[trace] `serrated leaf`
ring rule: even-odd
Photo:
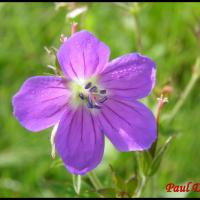
[[[81,184],[81,176],[79,175],[72,175],[73,181],[73,185],[75,192],[79,195],[80,194]]]

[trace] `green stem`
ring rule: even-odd
[[[200,62],[200,58],[197,58],[196,63],[194,68],[194,72],[193,72],[190,80],[183,93],[179,99],[179,101],[178,101],[168,117],[167,118],[169,123],[173,121],[174,118],[180,109],[183,105],[185,101],[189,95],[194,86],[197,81],[199,77],[199,75],[195,69],[199,68]]]
[[[147,177],[143,175],[141,177],[141,181],[136,193],[134,196],[134,197],[138,197],[137,198],[141,196],[142,191],[146,183],[147,179]]]
[[[163,97],[162,93],[159,99],[157,111],[156,115],[157,131],[157,138],[156,140],[151,147],[149,151],[152,157],[153,158],[154,158],[156,151],[156,149],[159,137],[159,129],[160,119],[161,111],[166,102],[168,102],[168,99],[164,97]]]
[[[150,187],[151,187],[150,191],[151,193],[151,197],[154,198],[154,191],[155,185],[154,176],[151,177],[151,182]]]
[[[132,16],[133,16],[135,23],[135,30],[136,38],[137,46],[137,50],[140,51],[142,50],[142,42],[141,38],[140,27],[138,15],[133,14]]]
[[[100,181],[94,172],[90,172],[89,174],[88,172],[88,176],[89,178],[96,190],[102,189],[103,187]]]
[[[132,197],[133,198],[138,197],[136,198],[140,197],[146,183],[147,178],[144,174],[142,170],[142,165],[140,157],[141,156],[140,152],[135,152],[137,164],[137,171],[138,169],[137,173],[140,178],[139,179],[140,181],[138,185],[135,193]]]
[[[136,38],[136,43],[137,51],[141,51],[142,49],[142,43],[141,36],[140,25],[138,15],[139,17],[138,13],[140,8],[139,7],[139,3],[135,2],[130,4],[122,3],[114,2],[116,3],[112,3],[115,5],[121,8],[127,12],[132,16],[135,23],[135,30],[134,30]]]

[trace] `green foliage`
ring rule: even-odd
[[[167,148],[171,142],[171,141],[173,137],[171,135],[162,146],[163,147],[160,147],[156,153],[155,157],[152,160],[150,167],[149,167],[150,169],[148,173],[148,176],[151,176],[155,174],[159,168],[162,160],[164,156],[164,154],[167,149]]]
[[[45,46],[49,48],[54,47],[58,48],[60,44],[60,39],[61,32],[69,36],[71,20],[66,20],[66,14],[72,11],[67,7],[62,7],[55,11],[55,3],[0,3],[0,75],[0,121],[0,197],[95,197],[104,196],[108,197],[119,196],[133,196],[139,182],[137,175],[136,156],[134,152],[122,153],[115,151],[111,145],[106,149],[104,159],[95,171],[105,187],[96,192],[87,177],[82,177],[81,191],[79,195],[75,193],[71,175],[65,169],[57,156],[55,161],[51,159],[50,129],[39,133],[30,133],[19,124],[12,114],[12,96],[16,93],[23,82],[29,77],[54,72],[46,65],[55,65],[59,67],[55,59],[51,59],[44,49]],[[154,3],[124,4],[118,5],[114,3],[87,3],[79,5],[88,7],[87,11],[74,19],[79,23],[79,29],[86,29],[92,32],[109,46],[111,50],[111,59],[123,54],[138,51],[151,57],[157,64],[157,84],[153,93],[144,101],[151,109],[155,110],[159,93],[163,86],[168,83],[173,87],[173,91],[169,97],[169,102],[162,111],[161,116],[169,113],[179,99],[190,79],[195,61],[199,55],[200,45],[198,33],[200,6],[196,3]],[[199,181],[199,171],[200,161],[197,153],[200,145],[200,128],[199,124],[200,112],[199,79],[171,124],[168,124],[161,120],[157,153],[161,152],[158,157],[153,160],[153,168],[157,173],[148,174],[148,170],[152,163],[150,155],[144,153],[140,161],[145,174],[153,175],[153,181],[149,180],[142,194],[143,197],[153,196],[157,197],[166,196],[165,189],[166,184],[170,182],[179,183],[190,181]],[[169,146],[162,157],[163,145],[170,135],[178,132],[177,136]],[[185,196],[196,197],[200,194],[192,192]],[[110,173],[108,164],[112,165],[115,170]]]

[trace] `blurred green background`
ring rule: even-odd
[[[169,102],[162,111],[162,115],[169,113],[179,99],[184,89],[188,84],[192,74],[192,67],[200,53],[198,39],[200,32],[199,26],[200,12],[200,3],[144,3],[134,4],[94,3],[82,4],[72,3],[68,5],[51,3],[0,3],[0,134],[0,197],[76,197],[72,183],[72,177],[63,166],[57,165],[58,157],[53,161],[50,155],[51,150],[50,139],[51,129],[34,134],[23,128],[13,116],[11,101],[12,97],[28,77],[53,73],[46,66],[52,62],[45,51],[44,46],[51,47],[52,46],[59,47],[60,43],[59,39],[61,32],[70,36],[70,25],[73,20],[79,23],[79,29],[86,29],[92,32],[109,46],[111,50],[111,59],[123,54],[138,51],[152,58],[157,64],[157,84],[152,95],[143,101],[155,112],[158,97],[162,88],[167,84],[174,88],[169,98]],[[176,115],[173,122],[167,125],[163,122],[160,135],[161,141],[159,145],[162,146],[162,141],[174,132],[178,133],[164,155],[161,167],[158,172],[146,186],[143,196],[166,197],[170,195],[165,192],[166,184],[172,182],[176,184],[182,184],[188,181],[200,182],[200,127],[199,123],[200,117],[200,104],[199,79],[190,93],[183,106]],[[116,151],[108,142],[107,144],[104,159],[95,171],[104,185],[110,188],[112,183],[109,167],[109,163],[122,178],[127,178],[133,173],[135,165],[134,152],[122,153]],[[82,180],[81,197],[98,197],[86,175]],[[66,18],[66,15],[83,6],[88,10],[72,19]],[[181,193],[172,195],[181,196],[200,197],[199,193]],[[127,6],[133,9],[133,14],[127,11]]]

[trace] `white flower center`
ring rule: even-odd
[[[82,104],[86,105],[88,108],[93,109],[100,109],[102,104],[103,103],[107,100],[106,91],[106,90],[100,87],[97,83],[97,78],[93,78],[85,80],[83,79],[76,79],[70,82],[70,88],[72,92],[72,102],[71,100],[72,105],[76,107]]]

